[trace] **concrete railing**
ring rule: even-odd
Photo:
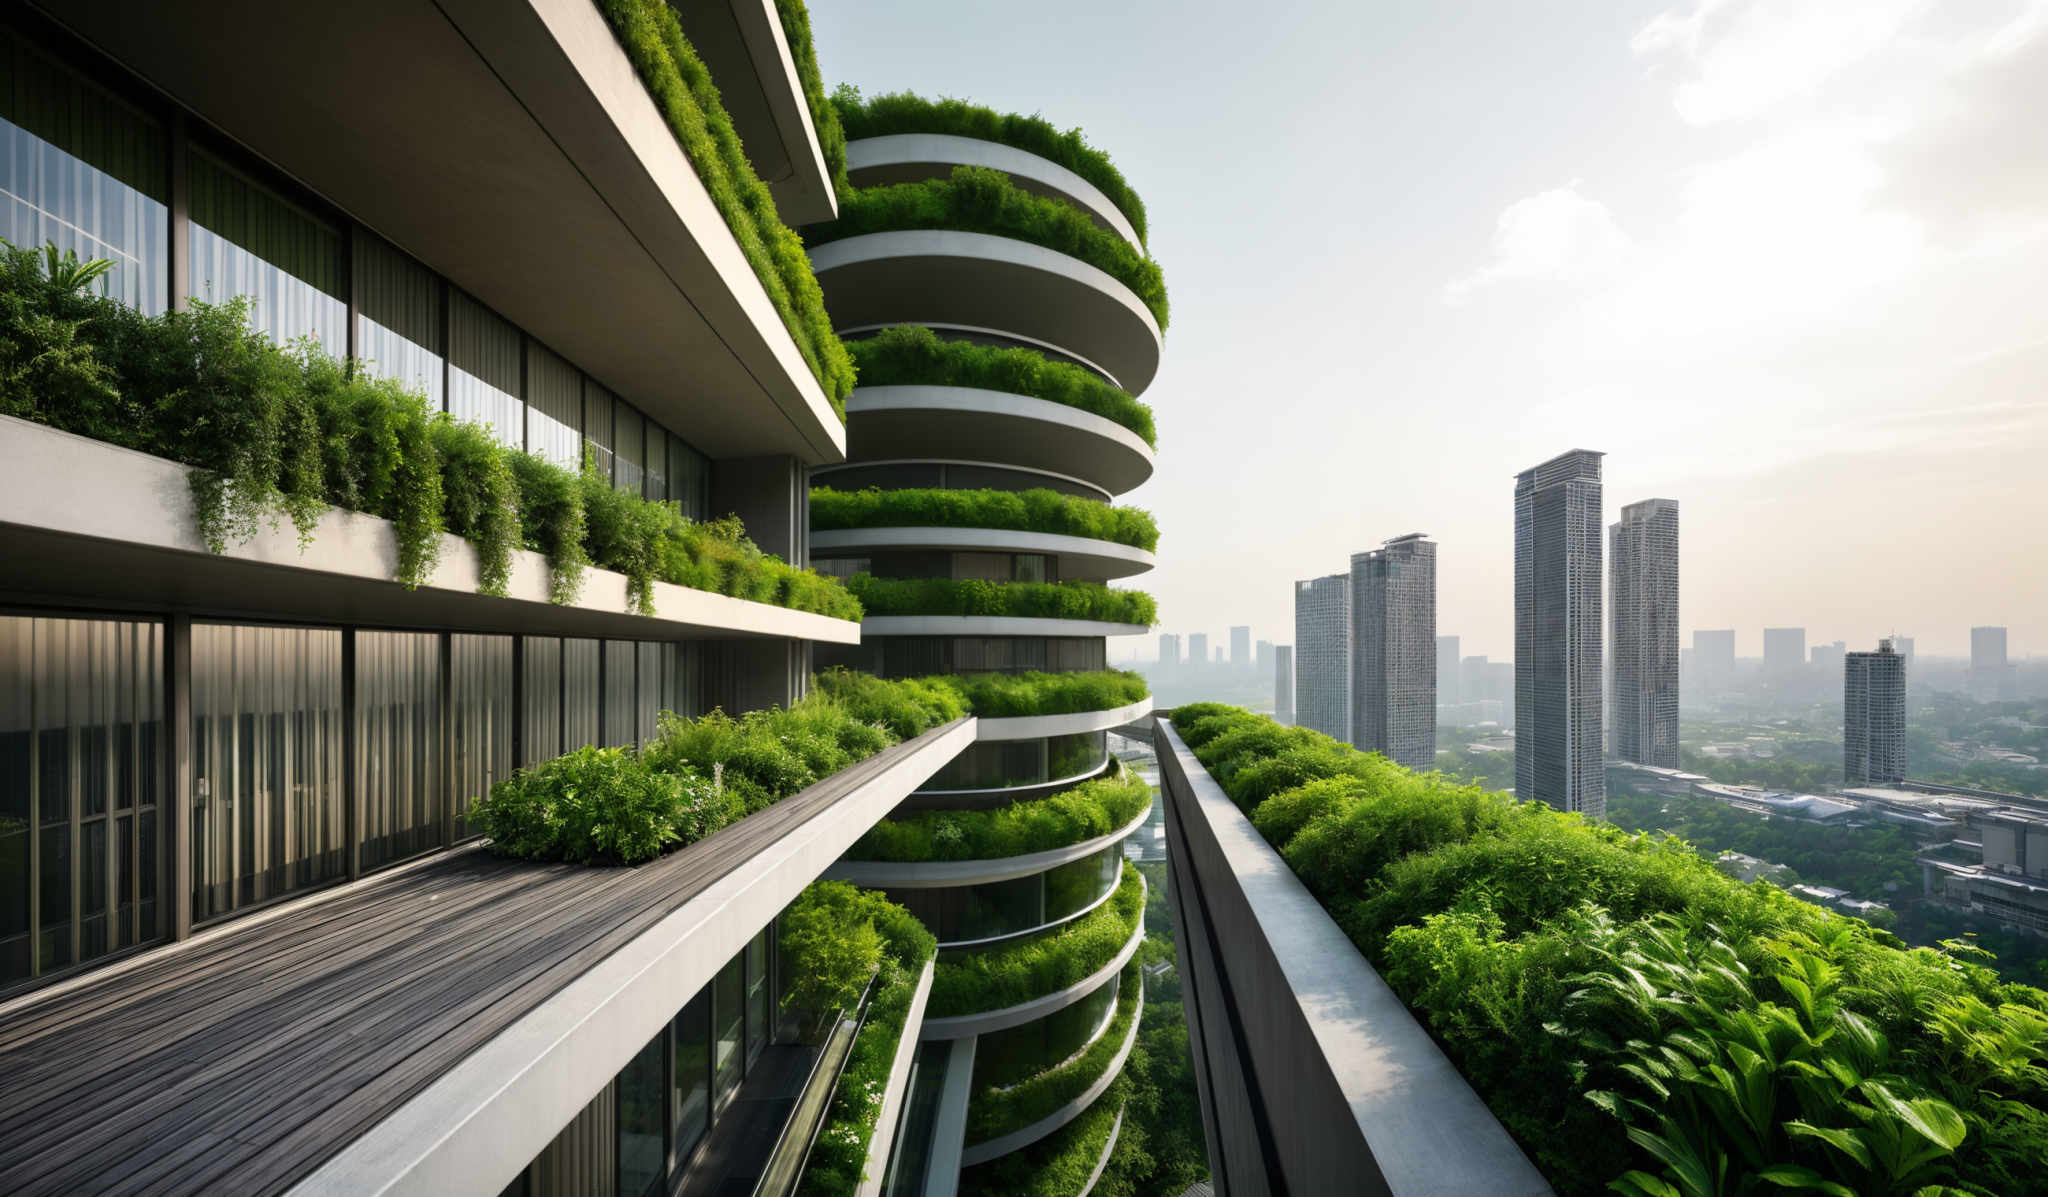
[[[1437,1045],[1282,859],[1207,773],[1166,720],[1159,719],[1154,734],[1167,820],[1177,955],[1211,1167],[1218,1192],[1238,1197],[1278,1194],[1479,1194],[1508,1197],[1552,1192],[1546,1182]]]

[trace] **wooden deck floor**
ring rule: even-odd
[[[136,964],[0,1015],[0,1193],[22,1196],[89,1193],[267,1193],[287,1188],[511,1023],[771,842],[796,828],[915,749],[916,740],[886,751],[680,852],[634,870],[534,865],[464,850],[208,939],[162,950]]]

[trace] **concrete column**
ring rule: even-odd
[[[738,514],[752,540],[763,550],[799,567],[808,565],[808,469],[794,457],[788,455],[718,460],[712,463],[712,512],[718,515]]]

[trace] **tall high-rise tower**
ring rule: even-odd
[[[1295,690],[1294,651],[1292,645],[1276,645],[1273,652],[1275,675],[1275,719],[1283,725],[1293,725],[1295,720]]]
[[[1350,736],[1350,655],[1351,577],[1347,574],[1335,574],[1295,583],[1295,627],[1296,723],[1345,741]]]
[[[1158,638],[1158,663],[1163,668],[1175,668],[1180,664],[1181,652],[1181,637],[1177,634],[1161,633]]]
[[[1891,639],[1884,639],[1875,652],[1851,652],[1844,655],[1844,785],[1854,786],[1898,782],[1904,777],[1905,681],[1904,658],[1895,652]]]
[[[1240,625],[1229,628],[1230,646],[1230,657],[1229,664],[1235,669],[1246,669],[1252,665],[1251,648],[1252,644],[1249,626]]]
[[[1407,768],[1425,770],[1435,767],[1437,652],[1435,629],[1435,544],[1417,532],[1383,542],[1383,548],[1352,555],[1351,564],[1352,625],[1351,742],[1362,750],[1377,751]]]
[[[1678,767],[1679,671],[1679,512],[1676,500],[1649,499],[1623,507],[1620,521],[1610,526],[1610,590],[1612,637],[1608,649],[1612,672],[1610,704],[1613,751],[1624,760],[1671,769]]]
[[[1575,449],[1517,475],[1515,493],[1515,704],[1517,795],[1597,818],[1605,815],[1602,720],[1601,518],[1602,514],[1601,453]]]

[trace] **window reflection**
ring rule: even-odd
[[[188,291],[195,299],[220,304],[242,296],[249,299],[248,325],[282,344],[309,337],[331,355],[346,353],[345,265],[342,233],[209,153],[195,149],[189,157],[190,219]]]
[[[361,370],[373,377],[390,379],[425,396],[432,410],[443,410],[444,393],[442,285],[436,274],[375,236],[359,231],[355,237],[355,284],[358,301],[357,347],[355,351]]]
[[[449,315],[448,413],[456,419],[487,425],[500,443],[516,449],[525,447],[525,420],[521,381],[523,342],[520,330],[459,290],[451,289]]]
[[[579,466],[582,419],[583,387],[581,374],[562,359],[534,342],[528,342],[527,449],[533,454],[571,469]]]

